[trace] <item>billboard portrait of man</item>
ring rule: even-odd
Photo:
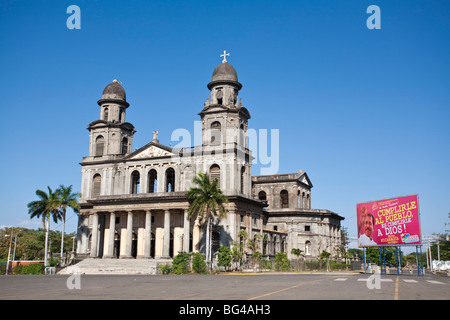
[[[375,220],[373,215],[369,213],[368,213],[364,215],[364,219],[362,225],[362,231],[363,231],[360,235],[358,240],[360,246],[368,246],[377,245],[377,244],[373,239],[373,233]]]

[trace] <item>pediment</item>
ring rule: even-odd
[[[128,160],[141,159],[153,158],[160,157],[165,157],[174,155],[170,150],[169,152],[170,148],[163,146],[159,146],[153,143],[151,143],[137,150],[131,154],[127,157]]]
[[[309,178],[306,173],[307,172],[301,172],[301,174],[299,178],[298,177],[298,181],[310,187],[314,187],[313,186]]]

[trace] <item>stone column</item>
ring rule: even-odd
[[[92,216],[93,220],[92,225],[92,232],[91,245],[91,249],[90,256],[93,258],[97,258],[98,256],[98,213],[96,212],[94,212]]]
[[[186,208],[184,211],[184,227],[183,246],[183,250],[186,254],[187,253],[189,252],[190,234],[190,220],[188,217],[188,211]]]
[[[132,244],[133,221],[133,214],[131,210],[129,212],[128,210],[127,223],[126,243],[125,250],[125,254],[122,256],[121,254],[120,258],[128,259],[132,258],[131,254]]]
[[[162,257],[165,258],[169,258],[170,256],[169,252],[170,246],[170,212],[169,210],[165,210],[164,213],[164,228],[163,247],[163,253]]]
[[[103,257],[106,258],[113,258],[114,254],[114,248],[115,228],[115,212],[111,212],[110,215],[109,231],[108,240],[108,245],[106,255]]]
[[[144,245],[144,258],[151,258],[150,254],[151,250],[151,211],[149,210],[146,211],[145,226]]]

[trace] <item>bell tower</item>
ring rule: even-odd
[[[238,80],[237,73],[233,66],[229,64],[226,58],[229,54],[224,50],[222,62],[214,69],[211,81],[206,85],[210,92],[211,100],[208,96],[203,109],[200,113],[202,126],[202,146],[206,164],[204,170],[211,176],[220,177],[220,187],[226,195],[237,194],[251,197],[251,165],[252,157],[248,145],[247,138],[248,122],[250,115],[239,99],[239,95],[242,85]]]
[[[95,159],[107,159],[125,155],[132,152],[132,148],[133,136],[136,131],[133,125],[125,121],[126,109],[130,106],[126,99],[125,91],[121,84],[117,80],[113,80],[113,82],[106,86],[103,92],[102,97],[97,103],[100,107],[100,119],[89,124],[88,129],[90,132],[90,149],[89,156]]]
[[[225,51],[221,56],[224,60],[214,69],[211,82],[207,86],[210,91],[210,95],[204,105],[204,109],[199,114],[202,119],[202,144],[211,146],[234,143],[243,148],[248,148],[247,138],[248,119],[250,119],[250,115],[248,111],[239,100],[239,92],[242,88],[242,84],[238,82],[237,73],[233,66],[229,64],[226,58],[230,54]]]

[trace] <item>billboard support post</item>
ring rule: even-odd
[[[395,247],[396,249],[396,259],[397,273],[398,275],[402,275],[403,274],[402,269],[402,254],[400,248],[401,247]]]
[[[385,247],[379,247],[380,259],[380,263],[381,273],[379,274],[386,274],[386,270],[385,255]]]
[[[416,246],[416,257],[418,272],[418,276],[424,276],[423,271],[422,251],[422,246]],[[419,250],[420,248],[420,252],[419,254]]]
[[[364,273],[367,273],[367,265],[366,261],[367,261],[366,249],[364,246],[363,250],[363,254],[364,266]]]

